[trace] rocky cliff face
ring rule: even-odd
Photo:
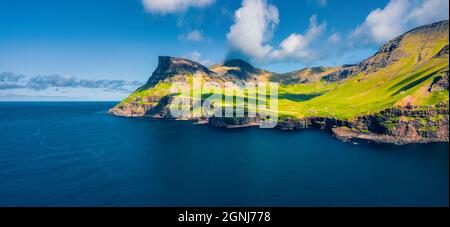
[[[262,70],[258,69],[254,67],[248,63],[240,59],[234,59],[226,61],[222,66],[227,67],[231,69],[226,72],[229,74],[235,76],[240,79],[245,80],[251,78],[252,76],[261,74]]]
[[[109,113],[117,116],[130,117],[142,117],[144,116],[158,118],[171,118],[168,106],[171,98],[169,92],[170,84],[176,82],[189,82],[189,78],[192,78],[193,75],[200,75],[204,81],[209,81],[220,82],[230,80],[212,71],[199,63],[187,59],[167,56],[160,56],[158,59],[158,65],[146,84],[139,88],[125,100],[113,108],[109,110]]]
[[[449,90],[449,73],[447,70],[444,75],[441,75],[433,79],[433,81],[429,89],[429,92],[442,91]]]
[[[236,128],[254,126],[259,126],[259,119],[255,117],[250,118],[246,117],[238,117],[228,118],[222,117],[220,118],[216,117],[212,117],[208,119],[209,126],[210,125],[216,127]]]
[[[438,58],[444,58],[449,56],[449,45],[445,45],[436,55],[435,57]]]
[[[116,106],[108,111],[108,113],[114,115],[124,117],[147,117],[165,119],[171,119],[172,117],[170,113],[169,107],[168,107],[172,99],[172,96],[163,96],[159,97],[152,97],[147,100],[142,100],[142,98],[138,97],[134,100],[130,102],[125,103],[121,103]]]
[[[172,82],[177,79],[176,76],[179,75],[181,76],[181,79],[185,78],[184,75],[192,75],[198,73],[207,76],[215,76],[215,73],[204,66],[196,62],[187,59],[171,57],[167,56],[160,56],[158,60],[158,65],[156,69],[151,76],[146,84],[149,87],[156,85],[160,81],[168,80]]]
[[[245,61],[240,59],[232,59],[226,61],[222,64],[215,65],[211,67],[211,70],[220,75],[225,77],[229,81],[264,81],[268,76],[272,75],[272,73],[264,70],[253,67],[252,65]]]
[[[277,82],[285,85],[296,84],[310,83],[319,82],[322,77],[336,71],[340,69],[340,67],[312,67],[310,68],[305,68],[301,70],[282,74],[275,74],[270,77],[270,81],[273,82]]]
[[[449,142],[449,111],[448,106],[439,106],[430,108],[417,107],[413,108],[397,108],[385,110],[377,114],[362,116],[352,120],[341,120],[329,118],[316,117],[312,117],[300,119],[286,118],[279,122],[278,128],[285,130],[294,130],[314,127],[327,130],[331,130],[337,138],[346,141],[354,139],[359,139],[384,143],[394,143],[398,144],[415,143],[440,142]]]
[[[361,101],[352,97],[361,95],[351,91],[365,81],[372,83],[360,87],[369,88],[374,85],[381,88],[374,93],[366,92],[370,95],[384,95],[390,97],[388,101],[392,101],[387,107],[363,112],[358,112],[350,117],[342,117],[338,120],[337,114],[320,115],[318,111],[308,112],[318,115],[304,114],[280,118],[277,128],[284,130],[293,130],[314,127],[332,131],[337,138],[344,140],[360,139],[379,142],[400,143],[442,142],[449,140],[449,107],[448,94],[449,84],[448,61],[448,20],[417,28],[383,45],[375,55],[357,64],[331,68],[323,67],[309,68],[285,74],[276,74],[256,68],[242,60],[236,59],[209,68],[188,59],[169,57],[159,57],[158,66],[146,84],[138,89],[122,102],[108,112],[114,115],[132,117],[172,118],[168,106],[173,97],[168,93],[172,82],[187,81],[195,74],[201,74],[204,80],[217,82],[272,81],[288,85],[294,84],[315,83],[311,90],[318,84],[322,86],[321,80],[327,80],[329,85],[335,90],[342,88],[341,84],[346,85],[351,84],[350,89],[344,90],[345,95],[340,98]],[[208,119],[195,119],[213,126],[233,128],[259,125],[259,118],[212,118]],[[298,97],[304,94],[295,92],[284,95],[284,99],[293,104],[309,101],[322,96],[316,96],[306,100]],[[400,74],[397,70],[402,67],[410,70]],[[366,103],[363,99],[363,105],[377,104],[380,100]],[[344,80],[353,76],[358,76],[358,80]],[[329,98],[335,101],[335,93],[327,93],[333,95]],[[290,92],[297,87],[293,86],[286,89]],[[287,112],[296,111],[290,105]],[[355,103],[345,103],[344,107],[353,105]],[[386,90],[394,90],[390,93],[381,93]],[[398,99],[392,100],[392,96],[399,96]],[[377,78],[373,84],[370,78]],[[388,70],[389,76],[383,77]],[[386,86],[390,79],[393,83]],[[308,106],[313,110],[316,106]],[[344,84],[349,81],[353,83]]]
[[[345,140],[356,139],[360,139],[386,143],[398,143],[396,144],[412,143],[445,142],[449,142],[449,113],[448,106],[441,106],[430,108],[411,108],[407,109],[403,108],[385,110],[375,115],[363,116],[352,122],[346,126],[334,127],[333,132],[337,138]]]
[[[428,55],[430,47],[435,46],[430,44],[439,40],[443,39],[443,36],[448,36],[449,28],[449,21],[447,20],[419,27],[408,32],[390,41],[381,47],[377,53],[365,60],[355,65],[344,66],[343,68],[324,77],[324,79],[330,82],[336,82],[361,73],[365,73],[365,74],[382,69],[397,62],[401,59],[417,55],[416,62],[424,61],[433,57]],[[437,57],[448,56],[448,44],[438,53]]]

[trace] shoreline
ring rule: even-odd
[[[321,117],[314,118],[297,119],[296,124],[292,121],[279,122],[274,129],[285,131],[296,131],[306,129],[314,128],[330,132],[331,136],[343,142],[355,143],[356,142],[362,141],[370,143],[403,145],[412,144],[444,143],[449,143],[449,138],[418,138],[402,137],[385,134],[380,134],[368,132],[363,132],[347,127],[353,124],[352,122]],[[233,129],[260,127],[260,123],[250,119],[246,122],[242,124],[227,124],[222,121],[218,124],[216,120],[222,118],[214,118],[213,123],[208,119],[197,119],[183,118],[181,119],[171,118],[155,115],[134,115],[136,114],[128,115],[118,114],[111,110],[107,111],[107,114],[117,117],[128,118],[139,118],[163,121],[185,121],[192,122],[193,125],[207,125],[218,128]],[[299,122],[300,119],[303,122]]]

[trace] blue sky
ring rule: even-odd
[[[373,0],[369,1],[351,0],[291,0],[71,0],[20,0],[0,0],[0,100],[121,100],[131,91],[146,81],[156,67],[158,54],[190,58],[205,64],[219,63],[228,57],[241,57],[260,67],[277,72],[285,72],[300,69],[304,67],[324,65],[329,66],[358,62],[374,53],[382,43],[410,29],[420,25],[448,18],[448,0]]]

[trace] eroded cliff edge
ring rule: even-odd
[[[381,47],[377,53],[358,64],[335,67],[322,67],[308,68],[290,73],[278,74],[255,68],[243,60],[233,59],[208,68],[191,60],[165,56],[160,57],[158,67],[145,85],[141,87],[115,107],[108,112],[114,115],[128,117],[142,117],[172,119],[168,106],[173,97],[169,92],[170,85],[175,82],[189,82],[194,74],[201,74],[205,81],[220,82],[264,81],[279,82],[284,93],[280,94],[283,101],[279,106],[280,115],[277,128],[284,130],[295,130],[315,127],[331,131],[336,138],[346,141],[355,139],[386,143],[395,143],[399,144],[412,143],[449,142],[449,107],[448,92],[449,88],[448,47],[448,20],[417,28],[398,37]],[[255,126],[259,125],[259,118],[196,118],[188,117],[181,120],[193,120],[214,126],[231,128]],[[306,94],[304,90],[311,91]],[[293,111],[293,115],[287,114]]]

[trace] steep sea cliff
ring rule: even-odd
[[[109,111],[110,114],[127,117],[144,117],[164,119],[176,119],[170,114],[169,104],[175,96],[169,92],[171,85],[176,82],[192,82],[192,74],[201,75],[204,81],[222,84],[226,82],[242,83],[249,82],[280,82],[278,129],[287,130],[303,129],[314,127],[329,130],[339,139],[347,141],[354,139],[359,139],[383,143],[394,143],[401,144],[412,143],[449,142],[449,106],[448,21],[442,21],[414,29],[396,38],[384,45],[372,56],[357,64],[334,67],[322,67],[308,68],[290,73],[279,74],[259,69],[240,59],[234,59],[208,68],[196,62],[186,59],[160,56],[158,66],[146,84]],[[192,117],[186,116],[178,120],[192,120],[203,123],[208,123],[213,126],[231,128],[260,125],[261,117],[244,117],[220,118]],[[202,103],[203,96],[208,97],[210,93],[202,93]]]

